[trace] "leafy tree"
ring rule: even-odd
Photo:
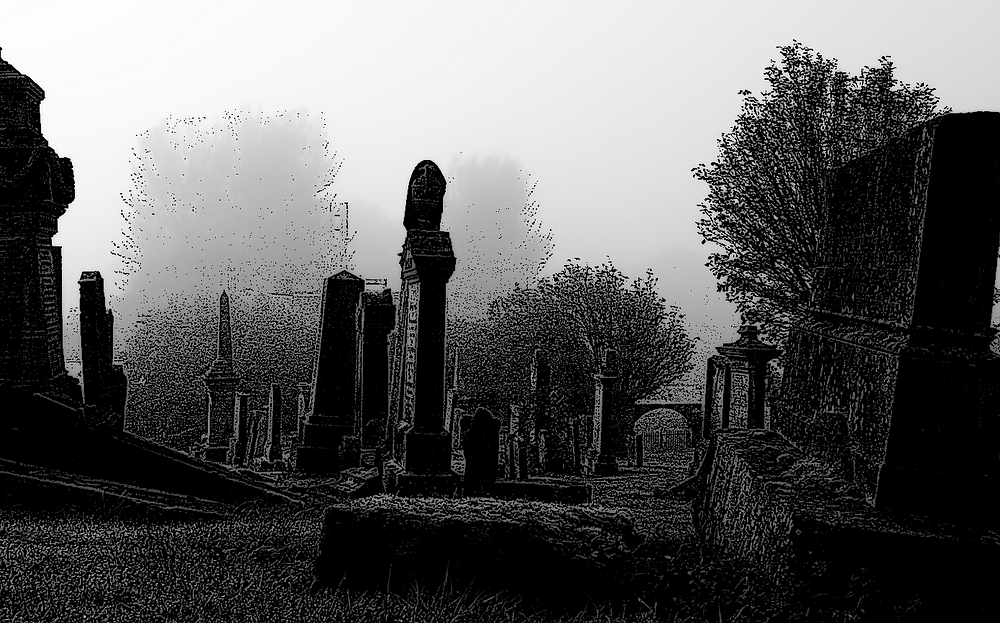
[[[694,342],[687,334],[679,308],[669,305],[656,293],[656,279],[649,270],[644,278],[631,281],[609,262],[597,267],[571,262],[553,277],[541,279],[535,288],[519,288],[491,303],[486,320],[466,324],[458,336],[458,348],[463,349],[463,377],[468,392],[480,403],[501,414],[509,412],[509,404],[527,404],[530,390],[529,372],[534,351],[539,348],[546,350],[551,361],[554,414],[564,428],[569,417],[593,411],[594,373],[598,371],[601,354],[609,347],[619,351],[619,401],[612,411],[622,416],[614,427],[623,430],[633,424],[631,404],[649,396],[690,370]]]
[[[172,119],[140,135],[132,160],[132,189],[122,197],[126,203],[124,240],[115,246],[123,262],[119,284],[124,298],[115,311],[122,311],[130,384],[127,427],[139,434],[186,449],[204,432],[204,386],[198,378],[215,357],[219,295],[225,288],[230,296],[235,366],[251,393],[251,411],[266,409],[268,384],[278,381],[285,391],[311,376],[319,307],[318,288],[322,279],[350,261],[338,234],[331,187],[340,164],[329,151],[322,118],[297,111],[267,116],[259,113],[226,113],[221,120]],[[295,400],[285,399],[285,416],[290,427]]]
[[[880,57],[878,68],[866,67],[855,77],[838,69],[836,59],[827,59],[798,42],[780,47],[781,63],[773,62],[764,72],[769,88],[758,97],[743,89],[743,107],[732,130],[718,140],[719,154],[716,161],[693,168],[694,176],[709,185],[709,195],[700,207],[704,217],[697,225],[704,242],[716,243],[721,250],[710,255],[708,265],[719,281],[718,289],[737,306],[746,321],[761,322],[764,334],[783,342],[790,321],[809,304],[821,228],[825,218],[826,172],[880,146],[915,125],[951,111],[937,108],[939,101],[933,89],[922,83],[913,86],[897,81],[889,56]]]

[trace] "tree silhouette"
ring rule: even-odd
[[[855,77],[837,69],[837,59],[827,59],[799,42],[780,47],[781,63],[773,61],[764,74],[770,88],[758,98],[744,89],[742,110],[732,130],[718,140],[719,154],[716,161],[693,168],[694,176],[709,185],[709,195],[700,207],[704,217],[697,225],[704,242],[716,243],[722,250],[710,255],[708,265],[719,281],[718,289],[737,306],[746,321],[761,322],[764,334],[782,343],[790,322],[810,303],[820,232],[824,222],[827,185],[826,172],[884,144],[891,138],[950,109],[937,110],[938,100],[933,89],[922,83],[912,86],[897,81],[890,57],[881,57],[877,68],[866,67]]]

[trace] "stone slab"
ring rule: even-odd
[[[583,504],[592,502],[593,496],[593,487],[588,483],[571,482],[554,479],[530,479],[528,480],[507,480],[499,481],[493,484],[490,491],[490,497],[507,500],[530,500],[542,502],[569,504]]]
[[[889,588],[916,592],[925,605],[950,594],[949,599],[975,598],[976,591],[990,591],[1000,577],[993,562],[1000,553],[1000,534],[990,526],[960,527],[916,516],[894,515],[872,508],[855,485],[837,477],[776,432],[763,430],[717,431],[708,453],[708,468],[702,471],[700,493],[694,503],[695,526],[704,545],[714,556],[741,560],[769,582],[778,597],[793,595],[798,599],[849,595],[861,581],[881,582]]]

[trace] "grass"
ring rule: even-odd
[[[650,488],[678,478],[678,464],[660,463],[642,471],[625,468],[618,477],[595,480],[595,504],[627,515],[648,538],[643,553],[648,563],[642,601],[626,613],[595,609],[562,617],[524,611],[514,597],[484,593],[422,592],[414,588],[402,595],[360,594],[336,588],[310,593],[321,528],[321,511],[317,507],[296,512],[258,509],[224,520],[142,523],[81,515],[34,514],[7,509],[0,520],[0,621],[25,623],[98,621],[121,622],[167,621],[184,622],[327,622],[352,621],[453,623],[543,621],[630,623],[660,622],[843,621],[886,620],[866,610],[869,593],[859,592],[854,603],[821,609],[804,605],[780,609],[754,588],[763,584],[736,563],[703,560],[691,530],[689,507],[685,503],[648,498]],[[917,620],[899,613],[890,620]]]

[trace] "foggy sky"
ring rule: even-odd
[[[1000,43],[994,33],[1000,8],[986,2],[731,2],[358,3],[180,2],[151,6],[134,3],[6,2],[0,10],[2,57],[31,77],[47,92],[42,107],[42,130],[56,152],[74,161],[78,197],[62,219],[55,243],[63,246],[65,312],[78,297],[76,279],[82,270],[100,270],[107,278],[119,265],[109,245],[122,226],[120,195],[129,189],[129,156],[141,133],[171,117],[216,116],[235,109],[304,110],[324,115],[332,148],[344,163],[335,185],[336,199],[350,202],[352,220],[396,224],[400,240],[406,182],[415,163],[432,158],[449,177],[448,165],[460,154],[514,159],[537,184],[538,216],[554,233],[555,251],[547,272],[557,271],[568,257],[599,264],[608,256],[630,277],[652,268],[668,301],[681,306],[695,330],[713,342],[735,339],[736,318],[704,266],[710,248],[701,245],[694,226],[707,187],[691,178],[691,167],[713,160],[717,136],[730,129],[741,105],[737,90],[763,88],[763,70],[781,46],[796,38],[854,73],[890,54],[902,82],[928,82],[954,111],[1000,110]],[[358,238],[356,258],[380,253]]]

